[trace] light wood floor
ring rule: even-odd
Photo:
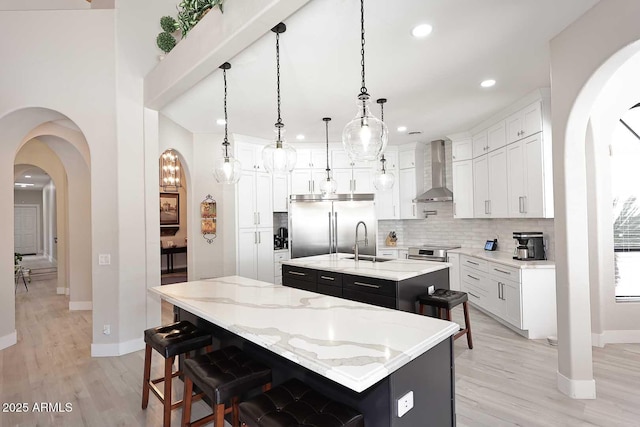
[[[69,312],[67,297],[55,295],[55,281],[34,281],[27,292],[19,286],[16,297],[18,344],[0,352],[0,403],[26,402],[30,413],[0,413],[0,426],[160,426],[162,417],[160,402],[151,395],[147,411],[140,409],[143,351],[119,357],[90,358],[91,326],[91,311]],[[475,349],[467,349],[464,337],[455,342],[456,374],[456,402],[458,426],[640,426],[640,345],[608,345],[605,349],[594,348],[594,368],[598,396],[597,400],[571,400],[556,390],[557,348],[542,341],[526,340],[472,308],[471,315]],[[73,411],[66,413],[33,413],[33,405],[38,402],[72,403]],[[194,404],[194,418],[204,415],[209,411],[204,402]],[[162,372],[161,357],[154,357],[153,375],[159,376]],[[163,324],[172,319],[171,307],[166,303],[163,307]],[[181,410],[175,410],[172,417],[172,426],[178,426]],[[178,380],[174,390],[181,397],[182,382]],[[461,309],[455,309],[454,320],[461,322]]]

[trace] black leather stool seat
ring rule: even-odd
[[[271,382],[271,369],[263,364],[255,361],[235,346],[230,346],[216,351],[185,360],[183,366],[184,374],[190,378],[203,392],[213,400],[215,404],[220,404],[253,388],[262,386]]]
[[[206,332],[199,329],[191,323],[187,321],[180,321],[175,323],[145,330],[144,335],[145,343],[149,345],[161,354],[167,359],[174,356],[202,348],[212,344],[212,340],[211,335]]]
[[[434,293],[430,295],[428,294],[422,294],[417,297],[418,303],[425,305],[442,308],[449,310],[458,305],[467,301],[468,297],[467,293],[453,290],[440,289],[436,289]]]
[[[364,417],[354,409],[331,400],[312,389],[297,379],[291,379],[276,387],[239,405],[240,420],[249,427],[364,427]]]

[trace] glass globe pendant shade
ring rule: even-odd
[[[324,196],[335,194],[337,190],[337,182],[329,175],[320,183],[320,187],[321,195]]]
[[[378,170],[374,178],[374,186],[377,190],[382,191],[388,190],[392,189],[395,181],[395,178],[393,173],[383,170]]]
[[[263,148],[262,153],[263,164],[267,172],[274,174],[285,174],[289,173],[294,169],[297,159],[297,154],[295,149],[284,141],[280,136],[275,141]],[[280,134],[284,132],[281,128]]]
[[[236,159],[231,156],[220,158],[216,163],[215,168],[213,174],[217,182],[223,184],[236,184],[240,179],[242,171],[241,167],[241,163]]]
[[[371,112],[369,106],[369,96],[365,94],[361,94],[358,98],[358,112],[355,118],[348,123],[343,130],[342,137],[343,146],[349,157],[353,161],[375,161],[385,150],[388,140],[388,130],[386,124],[374,116]]]

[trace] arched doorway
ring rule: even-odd
[[[635,2],[623,1],[619,2],[600,2],[551,42],[552,104],[554,175],[554,188],[556,243],[556,279],[558,314],[558,389],[573,398],[595,398],[596,392],[591,353],[592,339],[592,314],[599,316],[598,312],[592,313],[592,301],[598,301],[600,290],[597,286],[603,262],[601,258],[591,259],[591,255],[599,251],[600,240],[598,227],[593,224],[602,213],[594,204],[594,170],[590,168],[588,147],[596,147],[591,120],[593,108],[608,81],[621,66],[640,50],[640,30],[632,17],[640,12],[640,5]]]

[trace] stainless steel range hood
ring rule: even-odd
[[[453,201],[453,194],[446,186],[446,171],[445,148],[445,140],[436,140],[431,142],[431,155],[432,177],[432,188],[424,193],[417,196],[413,201],[418,203],[425,202],[430,202]]]

